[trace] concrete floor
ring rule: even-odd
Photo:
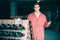
[[[60,36],[59,32],[54,31],[47,29],[45,31],[45,40],[60,40]]]

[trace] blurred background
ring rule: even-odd
[[[59,6],[60,2],[59,0],[39,0],[40,1],[39,3],[41,8],[40,11],[46,15],[48,21],[52,21],[52,23],[50,27],[49,28],[45,28],[45,40],[60,40],[59,36],[60,38],[59,34],[60,36],[60,4]],[[19,17],[22,19],[27,19],[28,14],[34,11],[33,8],[34,2],[35,4],[38,0],[4,0],[0,0],[0,19],[11,19]]]

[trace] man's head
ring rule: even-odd
[[[40,9],[40,8],[39,4],[35,3],[37,4],[34,4],[34,11],[38,12]]]

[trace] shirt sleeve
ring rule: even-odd
[[[31,21],[30,15],[29,14],[27,19],[30,21]]]
[[[28,21],[29,19],[29,24],[31,27],[31,15],[29,14],[27,18]]]
[[[44,15],[45,20],[44,25],[47,29],[48,26],[47,25],[47,22],[48,24],[46,16]]]

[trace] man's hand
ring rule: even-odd
[[[47,26],[50,26],[51,22],[50,20],[47,24]]]
[[[49,27],[51,23],[51,21],[45,23],[45,27]]]

